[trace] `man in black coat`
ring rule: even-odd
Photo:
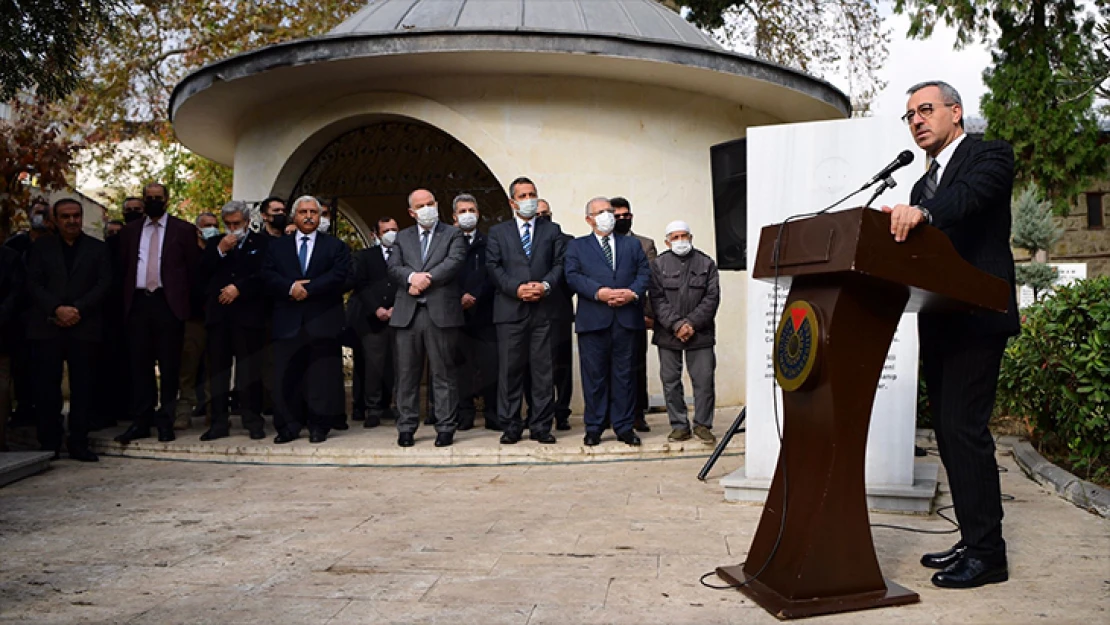
[[[488,273],[487,263],[487,237],[478,228],[480,214],[476,197],[463,193],[453,200],[454,223],[462,232],[467,245],[467,254],[458,278],[461,301],[464,310],[465,324],[460,335],[459,348],[459,431],[472,429],[476,418],[475,397],[483,397],[485,428],[495,430],[500,429],[497,413],[497,394],[498,364],[497,335],[493,320],[494,285]]]
[[[26,340],[26,329],[24,325],[24,319],[29,303],[23,292],[16,293],[16,314],[10,334],[11,375],[17,407],[13,419],[13,424],[30,425],[36,422],[36,412],[34,404],[34,389],[32,375],[33,364]],[[30,225],[29,230],[16,233],[4,241],[4,246],[13,249],[20,255],[22,268],[26,266],[31,248],[37,238],[55,233],[50,204],[45,199],[35,198],[25,212]]]
[[[362,366],[356,368],[356,375],[361,374],[361,393],[356,394],[354,409],[355,419],[364,418],[364,428],[377,427],[389,412],[393,396],[394,376],[394,332],[389,323],[392,315],[397,286],[389,274],[388,263],[398,231],[396,219],[384,217],[377,222],[377,235],[382,244],[362,251],[355,255],[355,291],[349,303],[349,312],[354,308],[358,315],[349,315],[351,325],[358,336],[359,347],[356,353],[361,354]]]
[[[53,213],[60,235],[40,238],[31,250],[27,268],[27,289],[31,303],[26,315],[27,334],[35,353],[33,370],[39,441],[42,449],[58,453],[62,445],[64,429],[61,417],[63,363],[67,363],[69,371],[70,400],[68,451],[72,459],[93,462],[99,458],[88,447],[89,416],[92,406],[97,350],[103,336],[102,321],[103,305],[111,287],[111,267],[106,244],[82,233],[83,208],[78,200],[60,199],[53,205]]]
[[[261,439],[265,437],[262,415],[262,361],[265,342],[265,313],[267,305],[261,271],[270,237],[249,230],[248,206],[240,200],[226,203],[221,212],[228,234],[211,237],[207,242],[200,271],[203,288],[211,396],[212,424],[200,438],[205,441],[226,437],[230,434],[228,398],[230,390],[232,364],[234,359],[236,384],[244,427],[252,439]]]
[[[554,414],[557,430],[564,431],[571,429],[569,418],[571,414],[570,404],[573,391],[573,326],[575,313],[573,290],[568,286],[565,275],[554,289],[553,297],[557,300],[555,315],[552,321],[553,371],[553,378],[555,390],[555,401]],[[540,199],[537,221],[552,221],[552,213],[550,205],[546,200]],[[532,404],[530,386],[526,384],[527,403],[531,412]],[[564,243],[568,245],[574,239],[573,235],[563,232]]]
[[[535,220],[538,209],[538,194],[533,181],[522,177],[513,181],[509,186],[510,203],[515,212],[514,219],[490,228],[487,249],[487,264],[498,293],[494,301],[494,321],[497,327],[499,357],[498,416],[503,428],[501,444],[514,444],[521,439],[524,425],[520,417],[524,372],[530,368],[533,408],[528,424],[531,439],[546,444],[557,442],[551,431],[554,418],[554,384],[552,376],[552,324],[559,302],[551,296],[563,275],[563,261],[566,245],[560,228],[551,222]]]
[[[308,424],[311,443],[325,442],[334,416],[343,413],[344,395],[341,354],[339,339],[345,321],[343,295],[347,288],[352,265],[349,248],[342,240],[317,231],[320,222],[321,205],[315,197],[303,196],[292,203],[295,234],[270,241],[263,267],[263,278],[267,292],[273,300],[274,378],[274,426],[278,433],[274,440],[277,445],[298,439],[303,426]]]
[[[931,578],[935,585],[950,588],[969,588],[1007,580],[1008,570],[1001,523],[1003,514],[993,438],[988,427],[993,408],[1000,365],[1007,338],[1020,332],[1014,289],[1014,264],[1010,247],[1011,211],[1010,205],[1015,164],[1011,146],[1001,141],[982,142],[964,134],[962,102],[956,90],[946,83],[935,81],[912,86],[905,119],[915,140],[929,158],[928,173],[913,186],[909,204],[882,208],[891,214],[891,229],[896,241],[904,241],[916,226],[927,222],[943,231],[963,258],[981,270],[1008,281],[1012,296],[1007,313],[979,311],[971,312],[920,313],[918,320],[923,369],[941,458],[947,472],[962,539],[948,551],[924,555],[923,566],[942,569]]]
[[[19,252],[9,247],[0,245],[0,451],[7,451],[6,436],[6,426],[11,410],[11,358],[13,335],[18,330],[17,317],[17,303],[24,284],[24,264]]]

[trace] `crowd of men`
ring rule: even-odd
[[[264,416],[272,411],[276,445],[308,435],[311,443],[325,442],[331,431],[349,429],[341,347],[352,347],[354,370],[350,418],[369,429],[394,419],[400,447],[413,446],[419,424],[435,425],[435,446],[451,446],[456,431],[474,428],[480,411],[485,428],[500,432],[501,444],[515,444],[525,436],[544,445],[557,442],[553,432],[571,430],[572,333],[577,333],[584,404],[585,445],[597,445],[608,428],[627,445],[640,445],[637,431],[646,431],[648,329],[657,348],[673,442],[697,438],[713,444],[715,325],[719,288],[716,263],[693,246],[693,235],[685,221],[668,223],[662,255],[650,238],[632,233],[632,209],[627,199],[597,197],[587,202],[584,217],[592,232],[577,239],[563,232],[532,181],[522,176],[507,187],[512,217],[482,231],[479,201],[466,193],[453,198],[450,225],[441,221],[438,200],[423,188],[408,195],[408,214],[417,223],[401,231],[395,218],[383,217],[375,225],[371,246],[353,253],[343,240],[331,235],[328,207],[309,195],[287,203],[273,196],[259,204],[261,223],[252,227],[250,206],[236,200],[189,223],[167,213],[168,191],[156,182],[122,204],[123,220],[106,223],[104,242],[82,232],[82,204],[73,199],[36,203],[27,211],[31,230],[12,236],[0,250],[0,414],[8,414],[14,388],[14,423],[35,424],[42,449],[59,453],[65,441],[71,459],[96,461],[87,434],[126,416],[131,425],[115,439],[124,444],[153,436],[169,442],[196,417],[206,416],[205,441],[230,436],[233,411],[252,440],[267,437]],[[694,387],[696,411],[691,429],[682,382],[684,360]],[[63,365],[68,365],[70,401],[67,429],[63,414]]]

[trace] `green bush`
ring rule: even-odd
[[[1110,276],[1074,282],[1071,286],[1056,287],[1055,292],[1024,311],[1021,334],[1013,339],[1007,347],[1000,374],[997,405],[1006,414],[1025,418],[1038,442],[1049,449],[1064,452],[1073,469],[1085,471],[1088,479],[1103,477],[1110,469],[1110,341]]]

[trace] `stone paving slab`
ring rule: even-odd
[[[695,480],[701,459],[619,463],[417,468],[260,466],[106,458],[94,465],[61,461],[50,471],[0,489],[0,623],[289,624],[417,623],[510,625],[777,623],[737,591],[707,589],[697,581],[704,572],[743,561],[761,512],[760,506],[726,503],[716,480],[736,467],[740,459],[724,458],[705,483]],[[917,560],[922,552],[948,547],[956,538],[873,528],[876,551],[886,576],[922,594],[918,605],[815,618],[814,623],[846,624],[975,623],[1102,623],[1110,621],[1110,521],[1082,511],[1023,475],[1011,457],[1002,454],[1002,489],[1016,498],[1004,504],[1012,581],[971,591],[933,589]],[[872,514],[872,520],[940,532],[951,526],[941,518]]]

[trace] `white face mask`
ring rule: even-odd
[[[458,216],[458,222],[461,229],[467,232],[474,230],[478,223],[478,215],[474,213],[463,213]]]
[[[538,199],[531,199],[517,200],[516,202],[519,216],[525,219],[530,219],[535,216],[538,210]]]
[[[331,222],[328,217],[322,216],[319,223],[318,230],[322,232],[327,233],[330,228]]]
[[[426,206],[416,210],[416,220],[419,225],[425,228],[429,228],[435,225],[439,219],[438,207],[434,205]]]
[[[210,226],[208,227],[201,228],[201,233],[202,237],[206,240],[219,234],[219,229],[215,227]]]
[[[397,231],[388,231],[382,235],[381,238],[382,245],[386,247],[392,247],[396,241]]]
[[[691,240],[676,240],[670,243],[670,250],[679,256],[685,256],[691,252],[693,248]]]
[[[238,230],[229,230],[229,234],[234,236],[241,240],[246,237],[247,233],[246,228]]]
[[[613,230],[615,225],[615,217],[613,213],[609,212],[601,212],[594,217],[594,222],[597,229],[601,234],[606,235],[610,234]]]

